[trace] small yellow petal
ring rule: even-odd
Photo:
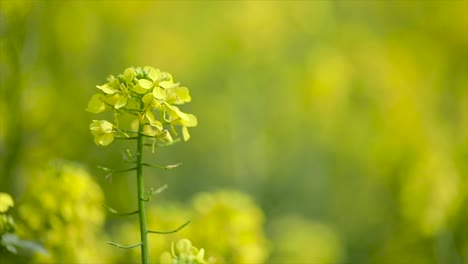
[[[190,139],[190,135],[187,127],[186,126],[182,126],[182,131],[183,139],[184,141],[188,141]]]
[[[161,78],[161,74],[159,70],[157,69],[156,69],[149,67],[148,72],[148,78],[149,76],[151,80],[152,79],[155,82],[159,80]]]
[[[140,79],[142,80],[139,80],[138,84],[143,88],[145,89],[149,89],[153,86],[153,82],[145,79]]]
[[[104,95],[100,93],[93,95],[88,104],[88,108],[85,110],[92,113],[100,113],[104,111],[105,109],[105,104],[103,100],[104,99]]]
[[[135,70],[132,66],[131,68],[128,68],[124,71],[123,76],[124,74],[124,78],[127,83],[131,83],[131,81],[135,78],[136,74]]]
[[[159,86],[166,89],[174,88],[179,86],[179,83],[174,83],[171,81],[163,81],[159,83]]]
[[[108,133],[103,135],[99,138],[99,141],[98,141],[100,145],[105,146],[109,145],[114,139],[114,135],[112,133]]]
[[[165,100],[166,98],[166,91],[163,89],[159,87],[155,87],[153,91],[153,96],[157,99],[161,100]]]
[[[151,126],[155,127],[159,130],[162,130],[163,128],[163,126],[161,122],[155,119],[153,112],[149,109],[145,113],[148,120],[149,121]]]
[[[118,92],[118,90],[112,87],[108,84],[107,83],[103,85],[97,85],[96,87],[104,92],[104,93],[109,94],[113,94],[117,92]]]
[[[126,96],[120,95],[114,105],[115,110],[116,109],[119,109],[123,107],[127,104],[127,98]]]
[[[139,83],[133,87],[133,91],[134,91],[140,94],[144,94],[148,92],[149,89],[153,86],[153,82],[145,79],[141,79],[137,82]]]

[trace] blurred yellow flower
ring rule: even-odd
[[[0,213],[4,213],[8,211],[10,207],[12,207],[14,206],[14,202],[12,197],[7,193],[0,192]]]
[[[91,175],[79,165],[70,162],[58,161],[48,168],[32,175],[24,193],[20,200],[21,205],[18,209],[19,216],[18,223],[18,232],[21,237],[40,241],[50,255],[34,255],[34,262],[43,263],[97,263],[106,263],[108,246],[103,241],[103,229],[105,214],[103,209],[104,197],[100,187],[92,180]]]

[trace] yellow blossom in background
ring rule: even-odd
[[[199,249],[193,246],[189,239],[181,239],[174,245],[174,243],[171,244],[171,253],[167,252],[167,251],[160,255],[160,264],[204,264],[215,263],[215,259],[211,258],[207,261],[205,258],[205,252],[203,248]]]
[[[7,193],[0,192],[0,213],[4,213],[8,211],[9,208],[14,206],[14,202],[12,197]]]
[[[91,263],[97,260],[101,263],[106,263],[108,247],[103,240],[103,231],[105,216],[103,209],[104,197],[100,188],[85,169],[74,163],[62,161],[56,161],[47,168],[32,175],[24,193],[20,200],[20,205],[18,209],[19,216],[18,223],[20,236],[39,241],[48,251],[49,255],[36,255],[34,261],[38,263]]]
[[[263,229],[264,219],[263,212],[248,195],[232,190],[222,190],[213,192],[201,193],[194,196],[189,205],[185,206],[166,202],[162,206],[148,207],[148,219],[156,219],[148,222],[150,230],[171,230],[190,219],[190,224],[174,234],[166,235],[153,234],[149,236],[150,246],[150,254],[158,256],[171,247],[172,242],[186,237],[195,244],[203,248],[207,256],[212,256],[217,264],[238,263],[236,264],[265,263],[269,254],[268,242]],[[138,240],[138,226],[132,223],[119,226],[116,230],[118,241],[128,242]],[[116,263],[125,263],[138,261],[138,252],[129,253],[116,250]]]

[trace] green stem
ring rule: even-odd
[[[142,160],[143,154],[143,135],[142,137],[143,126],[144,126],[140,120],[139,127],[139,132],[137,138],[137,161],[136,159],[137,167],[137,177],[138,199],[138,210],[140,227],[141,241],[141,252],[142,264],[149,264],[148,244],[147,233],[148,233],[147,226],[145,205],[144,196],[144,189],[143,168],[143,164]]]

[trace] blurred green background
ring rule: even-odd
[[[468,5],[467,1],[178,1],[1,1],[0,6],[0,191],[11,193],[17,201],[17,223],[29,215],[49,215],[48,210],[21,213],[28,200],[41,201],[40,195],[56,190],[41,181],[55,181],[41,176],[56,159],[73,161],[85,167],[99,187],[95,192],[98,202],[102,194],[106,204],[128,212],[137,206],[134,174],[114,176],[110,184],[96,165],[119,169],[128,165],[122,162],[121,151],[130,146],[120,143],[104,148],[94,145],[88,126],[96,116],[84,111],[91,96],[108,75],[121,73],[126,67],[149,65],[172,73],[175,79],[190,89],[193,100],[183,109],[198,116],[199,126],[191,130],[192,140],[145,155],[148,161],[159,164],[183,163],[182,167],[169,171],[146,170],[146,185],[156,187],[166,184],[170,187],[153,202],[158,206],[178,204],[171,214],[165,209],[150,221],[169,221],[167,229],[185,220],[184,212],[203,212],[208,200],[225,201],[231,209],[213,214],[188,227],[186,236],[208,252],[223,252],[226,263],[293,263],[315,264],[338,263],[468,263]],[[57,263],[68,255],[70,263],[119,263],[131,257],[122,255],[119,260],[103,256],[121,254],[121,250],[106,245],[107,237],[127,245],[138,241],[122,239],[138,220],[107,216],[107,220],[98,220],[97,229],[105,233],[88,239],[98,252],[82,262],[70,254],[57,257]],[[228,215],[239,215],[238,211],[245,214],[246,236],[255,235],[246,253],[232,253],[240,248],[229,234],[214,231],[212,236],[200,234],[209,226],[236,225]],[[40,233],[25,232],[24,236],[43,242],[44,238]],[[69,183],[57,199],[64,199],[67,190],[76,187]],[[77,227],[62,219],[71,230]],[[169,248],[157,248],[156,255]]]

